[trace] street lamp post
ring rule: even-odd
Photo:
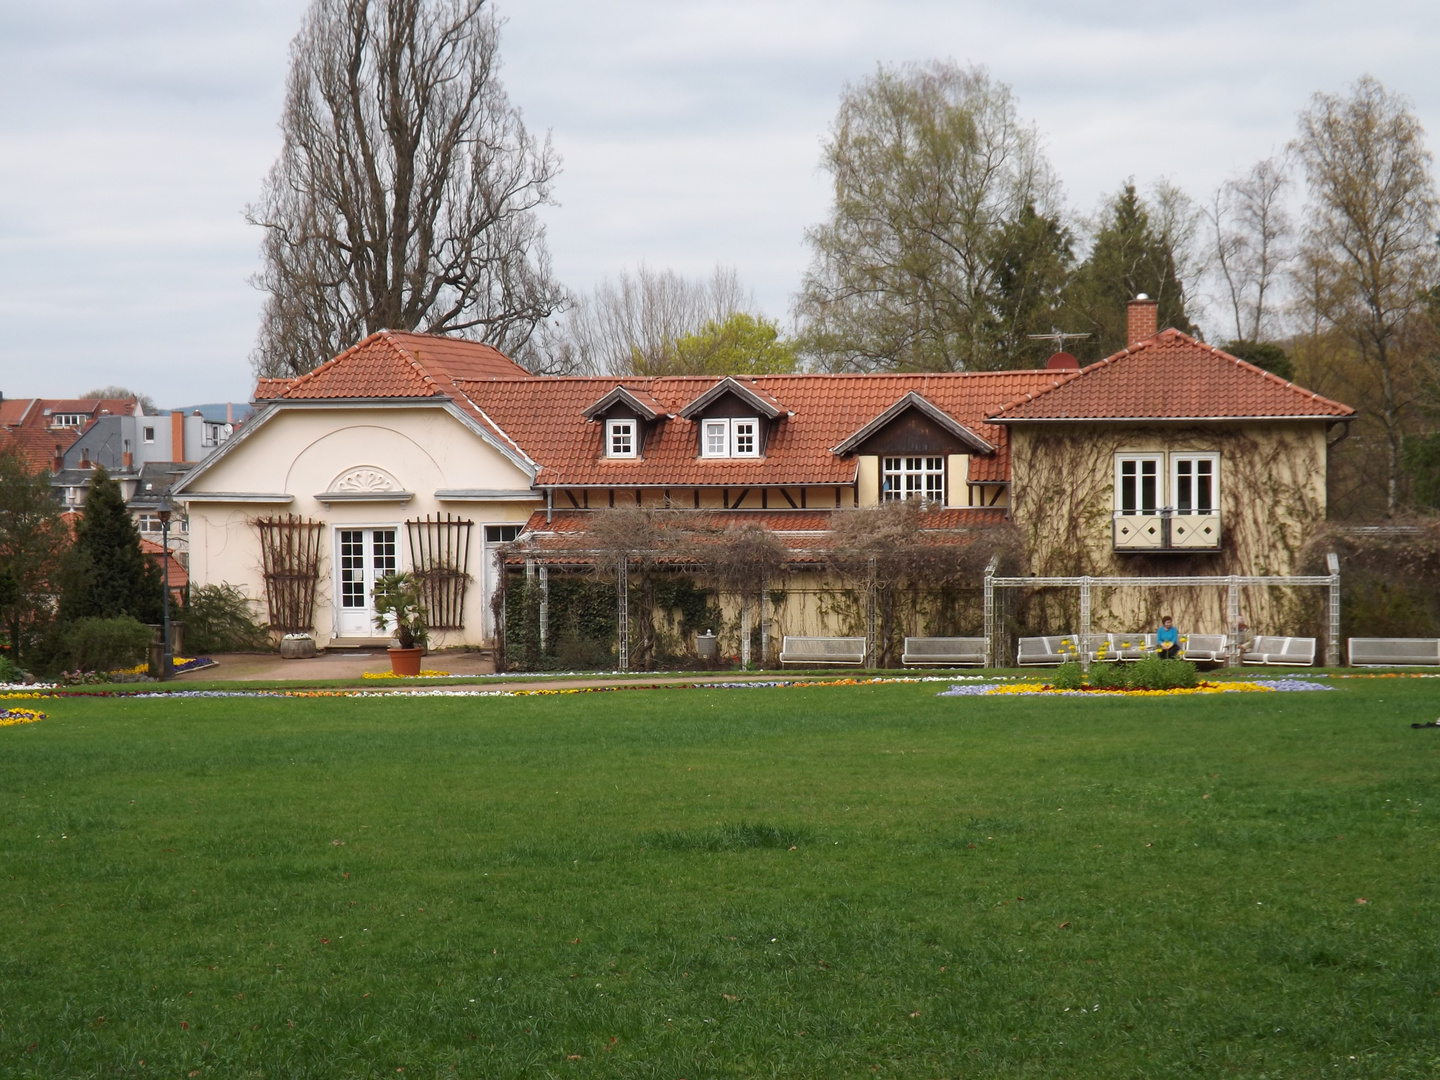
[[[169,557],[168,542],[169,525],[173,510],[167,493],[163,498],[157,515],[161,523],[162,541],[163,607],[162,638],[162,659],[159,677],[163,682],[173,677],[173,657],[171,645],[170,614],[170,594],[168,570]]]

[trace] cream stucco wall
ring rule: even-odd
[[[1272,422],[1205,426],[1073,425],[1014,425],[1011,430],[1012,516],[1022,535],[1030,570],[1038,575],[1147,576],[1164,575],[1283,575],[1296,573],[1299,549],[1326,517],[1326,430],[1324,422]],[[1113,548],[1112,517],[1115,506],[1115,454],[1131,452],[1181,453],[1214,452],[1220,456],[1219,502],[1223,545],[1215,552],[1117,553]],[[1226,629],[1224,590],[1127,589],[1096,596],[1095,628],[1122,632],[1151,627],[1160,612],[1175,614],[1185,628],[1218,634]],[[1244,601],[1247,620],[1267,633],[1300,632],[1284,625],[1296,598],[1258,589]]]
[[[470,585],[465,596],[464,630],[433,632],[431,647],[484,642],[488,616],[485,564],[484,525],[521,524],[543,503],[535,500],[527,473],[442,408],[407,407],[283,408],[263,420],[184,489],[183,495],[213,493],[285,494],[293,497],[289,503],[189,501],[191,537],[191,580],[200,585],[229,582],[264,604],[265,592],[256,518],[291,513],[326,523],[316,601],[315,636],[323,647],[334,639],[335,555],[338,529],[349,527],[395,527],[400,568],[413,566],[405,521],[447,513],[472,521],[469,556]],[[324,502],[317,498],[348,472],[366,467],[393,477],[393,488],[414,493],[409,501]],[[470,502],[436,498],[437,490],[514,491],[515,500]]]

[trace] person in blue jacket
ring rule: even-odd
[[[1172,617],[1167,615],[1162,618],[1160,628],[1157,633],[1157,645],[1159,656],[1166,659],[1176,658],[1179,654],[1180,648],[1178,628],[1174,626]]]

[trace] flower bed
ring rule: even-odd
[[[452,677],[450,672],[435,670],[422,670],[413,676],[398,675],[391,672],[366,672],[362,674],[362,679],[373,680],[385,680],[404,679],[408,680]]]
[[[46,718],[46,714],[32,709],[15,707],[0,710],[0,727],[14,726],[37,722]]]
[[[1293,678],[1275,678],[1261,682],[1251,681],[1205,682],[1191,688],[1151,689],[1102,689],[1087,687],[1080,689],[1060,689],[1049,684],[1035,683],[1015,683],[1004,685],[985,685],[953,686],[936,696],[1032,696],[1037,695],[1091,697],[1141,697],[1231,693],[1332,690],[1336,688],[1310,680]]]

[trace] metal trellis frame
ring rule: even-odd
[[[1338,556],[1332,553],[1327,556],[1328,575],[1289,575],[1127,576],[1022,577],[998,577],[988,567],[984,579],[984,611],[987,666],[994,666],[994,644],[998,631],[994,595],[996,588],[1078,588],[1080,593],[1080,660],[1082,667],[1088,669],[1088,652],[1083,646],[1091,632],[1091,593],[1094,588],[1140,587],[1145,588],[1198,587],[1226,587],[1228,591],[1227,615],[1229,623],[1232,659],[1238,663],[1239,590],[1241,586],[1327,587],[1327,636],[1325,654],[1325,666],[1340,666],[1340,570]]]

